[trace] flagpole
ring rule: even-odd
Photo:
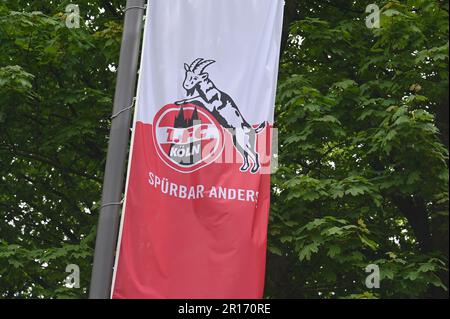
[[[125,12],[124,25],[115,93],[112,119],[104,179],[103,183],[102,202],[98,224],[93,266],[89,294],[89,299],[110,299],[110,294],[119,224],[127,154],[130,132],[131,110],[136,84],[139,51],[142,31],[145,0],[127,0]]]

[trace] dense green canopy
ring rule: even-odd
[[[277,125],[280,131],[280,169],[273,177],[266,293],[269,298],[359,298],[448,297],[448,146],[448,1],[424,0],[380,1],[382,27],[370,29],[365,24],[367,2],[338,0],[287,0],[277,100]],[[0,298],[75,298],[87,296],[109,128],[122,27],[123,1],[77,1],[82,16],[80,28],[67,28],[65,8],[70,2],[3,0],[0,8]],[[81,269],[81,289],[71,289],[64,286],[67,264],[78,264]],[[381,289],[368,289],[365,284],[365,267],[376,263],[381,269]]]

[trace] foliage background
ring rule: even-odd
[[[368,29],[365,24],[367,1],[323,0],[287,0],[277,100],[277,124],[280,131],[280,169],[273,177],[266,293],[267,298],[434,298],[448,297],[448,66],[448,1],[426,0],[377,1],[382,11],[381,29]],[[0,9],[0,298],[86,298],[89,283],[115,79],[121,37],[124,0],[77,1],[82,15],[81,29],[69,29],[64,25],[66,1],[52,3],[45,1],[1,0]],[[371,290],[365,287],[365,266],[375,263],[381,267],[381,289]],[[65,266],[78,263],[81,269],[81,289],[64,288]]]

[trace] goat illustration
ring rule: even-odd
[[[209,78],[209,74],[203,71],[210,65],[217,61],[211,60],[205,60],[199,57],[189,65],[184,64],[186,75],[183,86],[187,93],[187,99],[175,102],[176,105],[181,105],[191,103],[207,109],[223,127],[229,129],[233,137],[234,145],[242,157],[244,162],[240,169],[243,172],[247,171],[250,167],[249,157],[253,163],[251,173],[257,173],[260,169],[260,164],[259,155],[256,150],[256,134],[260,133],[266,126],[266,122],[262,123],[255,129],[245,120],[239,109],[231,97],[223,91],[219,90]],[[198,95],[193,97],[196,91]]]

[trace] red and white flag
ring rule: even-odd
[[[187,299],[210,298],[262,298],[264,287],[268,217],[270,201],[270,152],[284,0],[150,0],[147,14],[131,152],[126,189],[125,207],[122,218],[112,289],[112,298],[164,298]]]

